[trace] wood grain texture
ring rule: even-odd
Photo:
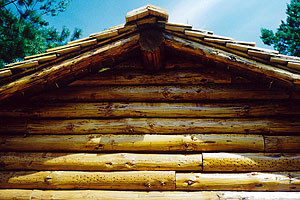
[[[157,71],[163,69],[165,64],[164,62],[165,58],[164,51],[163,39],[164,39],[163,35],[161,31],[152,29],[153,30],[145,30],[141,31],[141,36],[139,42],[143,63],[145,68],[151,71]],[[154,19],[155,21],[156,23],[156,19]]]
[[[140,35],[136,34],[125,39],[119,40],[107,45],[99,47],[90,51],[88,51],[72,59],[69,59],[59,63],[49,66],[42,70],[32,74],[19,79],[15,81],[0,87],[0,100],[6,99],[22,93],[37,93],[42,91],[46,85],[53,84],[64,79],[69,75],[75,72],[80,74],[86,72],[84,70],[88,68],[88,66],[106,61],[111,59],[115,57],[121,56],[133,50],[137,43]]]
[[[300,95],[293,95],[288,91],[272,89],[259,89],[249,85],[241,86],[230,86],[222,84],[223,85],[210,85],[184,86],[180,85],[176,86],[175,85],[165,86],[109,86],[87,87],[69,87],[40,95],[33,98],[34,101],[101,101],[136,101],[157,102],[180,101],[202,101],[211,100],[215,101],[234,100],[261,100],[274,99],[278,100],[295,99],[299,99]]]
[[[229,172],[234,171],[238,172],[243,171],[250,171],[248,172],[255,171],[300,171],[300,154],[267,153],[207,153],[203,153],[203,171],[206,172],[223,172],[227,171]]]
[[[300,197],[300,192],[248,192],[226,191],[222,191],[218,192],[214,191],[195,191],[191,192],[181,191],[152,191],[148,192],[144,191],[122,191],[100,190],[33,190],[11,189],[0,189],[0,198],[4,200],[9,200],[16,199],[20,200],[37,199],[47,199],[60,200],[65,199],[80,200],[84,199],[93,200],[109,200],[113,199],[120,200],[130,199],[147,200],[163,200],[167,199],[178,200],[217,200],[238,199],[261,200],[298,200]]]
[[[210,174],[200,173],[176,173],[176,190],[219,190],[224,191],[228,190],[245,191],[300,191],[300,172],[281,173],[277,172],[269,173],[264,173],[254,172],[252,173],[242,173],[234,174],[228,173],[220,174],[216,174],[208,173]]]
[[[25,137],[23,136],[0,136],[0,150],[4,151],[41,151],[82,152],[86,151],[91,152],[116,151],[122,151],[139,152],[143,151],[148,152],[157,152],[165,151],[169,152],[186,151],[217,151],[240,152],[259,152],[264,151],[264,142],[263,137],[259,135],[231,134],[206,134],[184,135],[151,135],[147,134],[137,135],[94,135],[30,135]]]
[[[266,136],[264,137],[265,141],[265,151],[268,152],[300,152],[300,136]]]
[[[177,50],[187,52],[193,55],[200,56],[204,55],[208,58],[217,61],[229,64],[236,67],[259,73],[271,78],[283,81],[291,85],[300,85],[300,75],[278,68],[274,68],[273,66],[268,65],[245,58],[232,53],[229,53],[223,50],[213,48],[185,38],[178,37],[172,34],[165,33],[165,43],[167,47],[173,48]]]
[[[12,132],[16,132],[26,134],[89,134],[93,133],[106,134],[139,134],[143,133],[160,134],[187,134],[210,133],[219,133],[256,134],[277,134],[290,133],[299,134],[300,127],[300,123],[299,119],[293,118],[287,120],[265,119],[259,119],[255,118],[247,119],[234,118],[230,119],[209,119],[187,118],[123,118],[119,119],[78,119],[46,120],[29,120],[26,122],[20,121],[20,124],[14,121],[10,121],[2,120],[2,124],[6,124],[6,128],[4,127],[0,132],[0,133],[5,134]],[[22,133],[22,127],[24,128]]]
[[[143,70],[115,70],[114,68],[105,72],[90,75],[76,81],[75,81],[69,85],[74,86],[91,86],[114,85],[157,85],[180,84],[191,85],[211,83],[231,83],[231,76],[228,72],[219,70],[212,68],[206,67],[208,68],[204,68],[185,70],[173,70],[160,71],[153,73],[146,72]],[[129,65],[128,68],[132,66],[133,65]]]
[[[175,190],[175,171],[147,171],[115,172],[94,172],[72,171],[0,171],[0,188],[31,189],[105,189],[128,190]]]
[[[203,117],[226,118],[252,117],[285,116],[297,116],[300,112],[300,104],[292,101],[287,103],[264,102],[258,103],[221,103],[217,104],[203,103],[151,103],[129,102],[120,103],[116,102],[84,103],[42,103],[31,105],[26,105],[0,106],[0,116],[4,117],[21,118],[27,117],[32,118],[116,118],[139,117],[167,117],[171,118],[176,117],[199,118]]]
[[[71,170],[100,171],[133,171],[137,170],[142,171],[163,171],[167,170],[186,171],[202,171],[202,154],[144,154],[122,153],[108,153],[104,154],[88,153],[49,153],[45,152],[41,153],[15,152],[2,152],[0,155],[0,170]]]

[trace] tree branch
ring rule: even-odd
[[[15,6],[21,17],[22,18],[23,18],[23,14],[19,9],[17,5],[16,6],[15,2],[12,2]]]
[[[11,1],[6,3],[2,5],[1,6],[0,8],[2,8],[8,5],[17,1],[18,0],[13,0]]]

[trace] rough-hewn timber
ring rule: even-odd
[[[141,36],[139,42],[140,47],[142,56],[143,63],[146,69],[150,70],[151,71],[157,71],[163,69],[165,64],[164,61],[165,58],[164,53],[164,49],[163,40],[164,38],[162,32],[158,30],[145,30],[141,32]]]
[[[40,189],[100,189],[133,190],[175,190],[175,171],[141,171],[119,172],[94,172],[72,171],[0,171],[0,188],[33,189],[33,188]]]
[[[300,136],[266,136],[264,137],[265,143],[265,151],[268,152],[300,152]],[[284,151],[281,150],[285,149],[284,150]]]
[[[33,74],[19,79],[9,84],[5,85],[0,88],[0,101],[17,95],[28,93],[32,94],[33,93],[35,94],[39,92],[47,85],[47,87],[50,83],[54,84],[62,79],[65,79],[67,74],[71,74],[75,72],[79,73],[90,66],[99,63],[121,56],[136,48],[139,38],[139,33],[125,39],[119,40],[112,43],[87,52],[77,57],[62,62],[46,68]]]
[[[109,86],[87,87],[70,87],[40,95],[34,98],[37,101],[143,101],[159,102],[174,101],[203,101],[212,100],[216,101],[233,100],[264,100],[271,99],[276,100],[299,99],[300,95],[293,94],[286,90],[268,89],[259,89],[252,85],[244,85],[232,86],[223,84],[221,85],[210,85],[184,86],[180,85],[160,86]]]
[[[100,154],[92,153],[49,153],[45,152],[41,153],[7,152],[2,152],[0,155],[0,170],[66,170],[105,171],[130,171],[134,170],[157,171],[167,170],[172,171],[172,170],[181,171],[202,171],[202,154],[144,154],[122,153],[104,153]]]
[[[300,172],[281,173],[277,172],[269,173],[264,173],[255,172],[251,173],[238,173],[234,174],[228,173],[221,174],[203,173],[176,173],[176,190],[217,190],[224,191],[228,190],[243,191],[300,191]]]
[[[298,200],[300,197],[300,192],[248,192],[226,191],[222,191],[218,192],[214,191],[201,191],[199,192],[195,191],[191,192],[179,191],[152,191],[148,192],[142,191],[121,191],[99,190],[59,190],[61,191],[53,190],[33,190],[11,189],[0,189],[0,198],[4,200],[12,200],[16,199],[20,200],[37,199],[65,199],[80,200],[84,199],[93,200],[99,199],[108,200],[112,199],[119,200],[131,199],[146,200],[163,200],[167,199],[178,200],[219,200],[232,199],[267,200]]]
[[[187,39],[178,37],[168,33],[164,33],[165,40],[165,44],[169,47],[174,48],[180,51],[184,51],[197,56],[204,56],[219,62],[221,62],[240,68],[245,69],[259,73],[271,78],[284,81],[291,85],[296,85],[297,87],[300,83],[300,75],[280,69],[274,69],[274,67],[245,58],[219,49],[218,50],[212,47],[207,46]]]
[[[246,117],[295,116],[299,115],[300,111],[300,104],[296,102],[282,103],[264,101],[255,103],[250,102],[240,103],[220,103],[216,104],[204,103],[150,103],[130,102],[118,103],[120,102],[80,103],[42,103],[26,105],[20,105],[0,106],[0,116],[4,117],[25,118],[23,117],[34,118],[116,118],[139,117],[168,117],[172,118],[177,117],[195,118],[208,117],[220,118],[225,117],[233,118]]]
[[[212,68],[197,68],[199,69],[181,70],[172,70],[160,71],[153,73],[146,72],[141,70],[116,70],[112,69],[105,72],[94,74],[73,82],[69,86],[91,86],[114,85],[160,85],[177,84],[192,85],[212,83],[222,83],[227,84],[231,83],[231,76],[228,72],[219,70]]]
[[[300,171],[300,154],[294,154],[272,153],[274,154],[266,153],[255,153],[257,154],[251,153],[203,153],[203,172],[214,172],[218,171],[222,172],[229,171],[227,172],[234,171],[238,172],[245,171]]]
[[[264,143],[263,136],[258,135],[232,134],[206,134],[184,135],[151,135],[147,134],[131,135],[113,135],[110,134],[106,135],[40,135],[18,136],[0,136],[0,150],[11,151],[42,151],[81,152],[89,151],[90,152],[117,151],[130,151],[135,152],[139,151],[154,152],[167,151],[171,152],[182,151],[217,151],[240,152],[259,152],[264,151]]]
[[[124,118],[120,119],[81,119],[59,120],[31,120],[16,122],[18,121],[2,120],[3,127],[0,133],[5,134],[11,132],[26,134],[88,134],[92,133],[107,134],[138,134],[142,133],[163,134],[181,134],[214,133],[243,133],[247,134],[252,133],[259,134],[281,134],[288,133],[299,134],[300,128],[300,122],[298,118],[291,118],[287,120],[265,119],[249,118],[251,119],[221,119],[209,119],[187,118]]]

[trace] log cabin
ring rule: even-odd
[[[52,49],[42,54],[25,57],[21,62],[9,64],[0,71],[0,199],[190,199],[300,199],[300,58],[281,54],[277,51],[259,48],[252,42],[237,41],[232,38],[216,35],[211,31],[195,29],[190,25],[168,22],[167,11],[156,6],[148,5],[132,11],[126,15],[126,23]]]

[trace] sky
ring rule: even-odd
[[[47,19],[51,25],[59,29],[65,26],[72,30],[76,27],[82,29],[83,33],[81,37],[88,37],[90,34],[102,31],[116,25],[125,23],[125,19],[126,13],[130,11],[148,4],[156,5],[167,10],[169,15],[169,21],[177,23],[187,23],[193,25],[193,28],[209,30],[214,32],[214,34],[231,37],[236,40],[256,42],[256,46],[266,48],[272,48],[262,43],[260,38],[260,30],[262,27],[276,31],[282,20],[286,21],[286,13],[285,15],[286,6],[291,0],[73,0],[65,12],[55,17],[50,17]]]

